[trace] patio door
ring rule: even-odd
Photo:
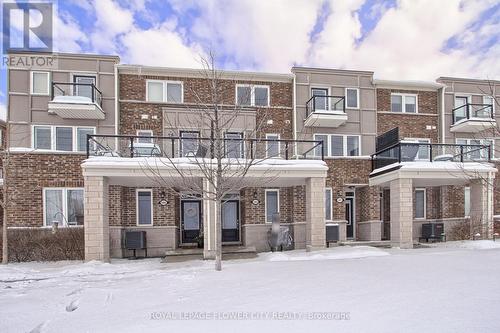
[[[465,106],[468,102],[468,96],[455,96],[454,109],[455,107],[454,118],[454,122],[457,122],[461,120],[466,118],[466,115],[467,107]]]
[[[75,85],[74,94],[75,96],[79,96],[86,97],[92,100],[93,86],[92,88],[91,84],[96,84],[96,77],[94,76],[78,75],[73,75],[73,81],[78,85]]]
[[[346,231],[347,235],[345,236],[349,239],[350,238],[355,238],[355,201],[354,192],[346,192],[345,203],[345,218],[347,222]]]
[[[228,200],[222,203],[222,242],[239,242],[239,200]]]
[[[181,200],[181,220],[182,236],[181,243],[194,243],[197,241],[197,237],[200,235],[201,215],[201,200]]]

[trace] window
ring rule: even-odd
[[[244,145],[242,138],[243,138],[243,134],[238,132],[229,132],[225,133],[225,139],[229,139],[225,141],[225,152],[226,158],[243,158],[244,156],[244,148],[243,143]]]
[[[280,142],[277,140],[281,139],[279,134],[268,134],[270,133],[266,134],[266,157],[269,158],[280,157]]]
[[[488,159],[488,149],[485,147],[474,146],[470,147],[466,147],[464,155],[464,160],[471,160]],[[494,139],[481,139],[483,140],[476,139],[456,138],[456,144],[461,145],[476,145],[491,146],[491,158],[494,158]],[[461,149],[458,146],[457,149]]]
[[[95,134],[95,128],[91,127],[54,126],[49,126],[35,125],[33,128],[33,141],[32,145],[33,149],[65,151],[84,152],[86,151],[87,138],[87,134]]]
[[[198,140],[199,136],[199,132],[195,131],[181,131],[181,135],[180,154],[181,157],[193,156],[197,156],[199,146],[199,142]]]
[[[279,190],[275,189],[277,190],[266,189],[265,192],[265,202],[266,218],[266,222],[271,223],[274,214],[279,213]]]
[[[137,138],[136,142],[141,143],[153,143],[153,138],[151,138],[153,135],[153,131],[151,130],[137,130],[136,135],[141,137],[139,138]]]
[[[328,89],[324,88],[312,88],[311,91],[311,95],[314,96],[318,96],[320,97],[315,97],[313,101],[313,109],[316,110],[328,110],[329,108],[328,97],[327,97],[329,94]]]
[[[248,85],[236,85],[236,101],[237,105],[246,106],[269,106],[269,86],[255,85],[256,86]]]
[[[75,96],[79,96],[86,97],[92,100],[96,98],[94,89],[92,85],[94,85],[95,87],[96,81],[96,77],[94,76],[82,75],[74,75],[73,78],[73,82],[78,84],[74,86],[74,94]]]
[[[391,112],[418,113],[417,100],[417,95],[407,94],[391,94]]]
[[[154,102],[180,103],[184,102],[183,101],[183,86],[182,82],[167,81],[153,80],[148,80],[146,88],[147,92],[147,101]]]
[[[332,189],[330,188],[326,188],[325,191],[325,220],[328,221],[332,221]]]
[[[464,187],[464,216],[466,217],[470,216],[471,199],[470,198],[470,187]]]
[[[36,95],[49,95],[49,72],[31,72],[31,94]]]
[[[346,88],[345,94],[346,98],[346,108],[357,109],[359,108],[359,89],[355,88]]]
[[[320,134],[314,134],[314,140],[323,142],[323,149],[325,153],[325,156],[333,157],[340,156],[361,156],[360,136],[356,135],[342,135]],[[318,146],[315,152],[317,156],[321,156],[321,151]]]
[[[491,107],[491,111],[494,115],[495,107],[495,101],[493,97],[491,96],[483,96],[483,104],[489,105],[493,106]],[[485,113],[490,111],[490,108],[486,108],[488,109],[485,109]],[[489,114],[488,115],[489,117]]]
[[[77,151],[81,152],[85,152],[86,150],[87,139],[87,135],[93,135],[94,133],[94,128],[87,128],[79,127],[76,129],[77,135]]]
[[[420,189],[416,188],[418,189],[415,189],[415,218],[424,219],[426,216],[426,191],[424,188]]]
[[[429,161],[430,159],[430,146],[426,145],[420,145],[416,156],[415,159],[418,160],[424,160]],[[404,142],[421,143],[430,143],[430,139],[422,138],[406,138],[405,137]]]
[[[142,190],[144,189],[137,189],[136,194],[137,206],[136,204],[137,210],[137,225],[153,225],[153,211],[152,194],[152,190],[148,189]]]
[[[51,127],[49,126],[34,126],[34,143],[33,148],[36,149],[41,149],[48,150],[52,149],[51,138]]]
[[[56,150],[65,151],[73,151],[73,128],[71,127],[57,127],[55,128]]]
[[[84,225],[84,190],[80,188],[44,188],[44,226],[51,226],[56,222],[59,226]]]

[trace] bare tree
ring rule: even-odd
[[[266,139],[265,131],[268,119],[267,114],[270,89],[260,90],[255,86],[246,84],[238,86],[237,103],[233,103],[235,95],[235,86],[239,82],[237,77],[228,72],[216,70],[214,55],[210,54],[209,58],[201,60],[202,66],[199,75],[204,83],[202,87],[191,88],[183,94],[189,94],[193,102],[183,104],[184,111],[172,110],[171,114],[164,110],[164,122],[162,130],[171,129],[169,136],[158,138],[136,138],[136,147],[142,147],[139,142],[143,141],[156,152],[148,155],[158,155],[158,158],[145,158],[141,160],[143,172],[159,187],[170,188],[180,195],[197,197],[201,192],[202,200],[213,201],[215,208],[215,270],[221,270],[222,248],[222,209],[226,195],[239,190],[243,187],[261,187],[275,180],[279,175],[271,166],[278,156],[285,159],[298,158],[294,153],[296,142],[276,138]],[[178,140],[176,134],[178,128],[191,129],[192,133],[187,133]],[[259,167],[260,177],[246,177],[253,167]],[[317,152],[313,141],[306,143],[312,146],[304,154]],[[179,124],[179,112],[183,112],[183,122]],[[125,149],[129,149],[135,142],[125,143]],[[236,134],[235,129],[243,135]]]

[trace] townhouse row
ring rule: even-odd
[[[288,74],[230,71],[217,71],[217,107],[232,120],[225,123],[224,134],[228,165],[240,160],[259,159],[267,168],[252,166],[231,193],[226,194],[222,209],[222,240],[224,245],[236,245],[261,251],[269,250],[269,234],[273,218],[277,212],[281,223],[289,227],[295,248],[322,248],[329,239],[328,227],[333,227],[338,241],[390,241],[396,246],[411,247],[420,237],[422,224],[441,222],[448,234],[457,223],[476,219],[481,227],[482,237],[492,237],[495,214],[500,214],[500,198],[496,193],[496,158],[499,81],[441,77],[434,82],[379,80],[369,71],[293,67]],[[213,125],[202,121],[204,110],[214,103],[213,83],[206,71],[200,70],[120,64],[119,57],[82,54],[53,54],[58,59],[56,68],[12,67],[7,69],[8,88],[6,141],[10,156],[3,175],[8,203],[6,214],[9,228],[40,228],[85,226],[86,258],[104,260],[131,255],[124,242],[126,231],[146,231],[148,255],[163,255],[167,251],[191,248],[203,237],[205,258],[213,257],[215,222],[213,202],[204,198],[211,185],[194,163],[209,158],[210,148],[203,144],[213,133]],[[200,186],[198,192],[184,188],[186,177]],[[171,170],[181,165],[186,168],[185,178]]]

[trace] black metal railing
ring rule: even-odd
[[[456,162],[491,161],[492,152],[490,145],[473,145],[457,144],[439,144],[408,142],[399,142],[395,144],[379,151],[371,155],[372,171],[392,164],[404,162],[447,162]]]
[[[341,113],[345,113],[345,96],[332,96],[328,95],[324,96],[319,95],[315,95],[310,98],[306,103],[306,119],[311,113],[318,112],[326,112]]]
[[[52,82],[51,91],[51,100],[53,101],[55,97],[60,96],[75,96],[84,97],[88,98],[91,102],[96,104],[102,107],[102,92],[92,83],[82,83],[60,82]]]
[[[458,107],[457,107],[452,110],[453,120],[453,124],[454,124],[464,119],[478,118],[488,120],[494,120],[493,109],[493,105],[489,104],[477,104],[467,103],[463,105]]]
[[[218,140],[202,137],[176,137],[120,135],[87,135],[87,158],[93,156],[125,157],[129,158],[140,157],[154,157],[177,158],[185,157],[200,158],[216,158],[218,150],[222,153],[221,157],[229,159],[266,159],[270,158],[291,159],[324,159],[323,141],[310,140],[297,140],[246,138],[225,138],[220,140],[221,149],[218,149]]]

